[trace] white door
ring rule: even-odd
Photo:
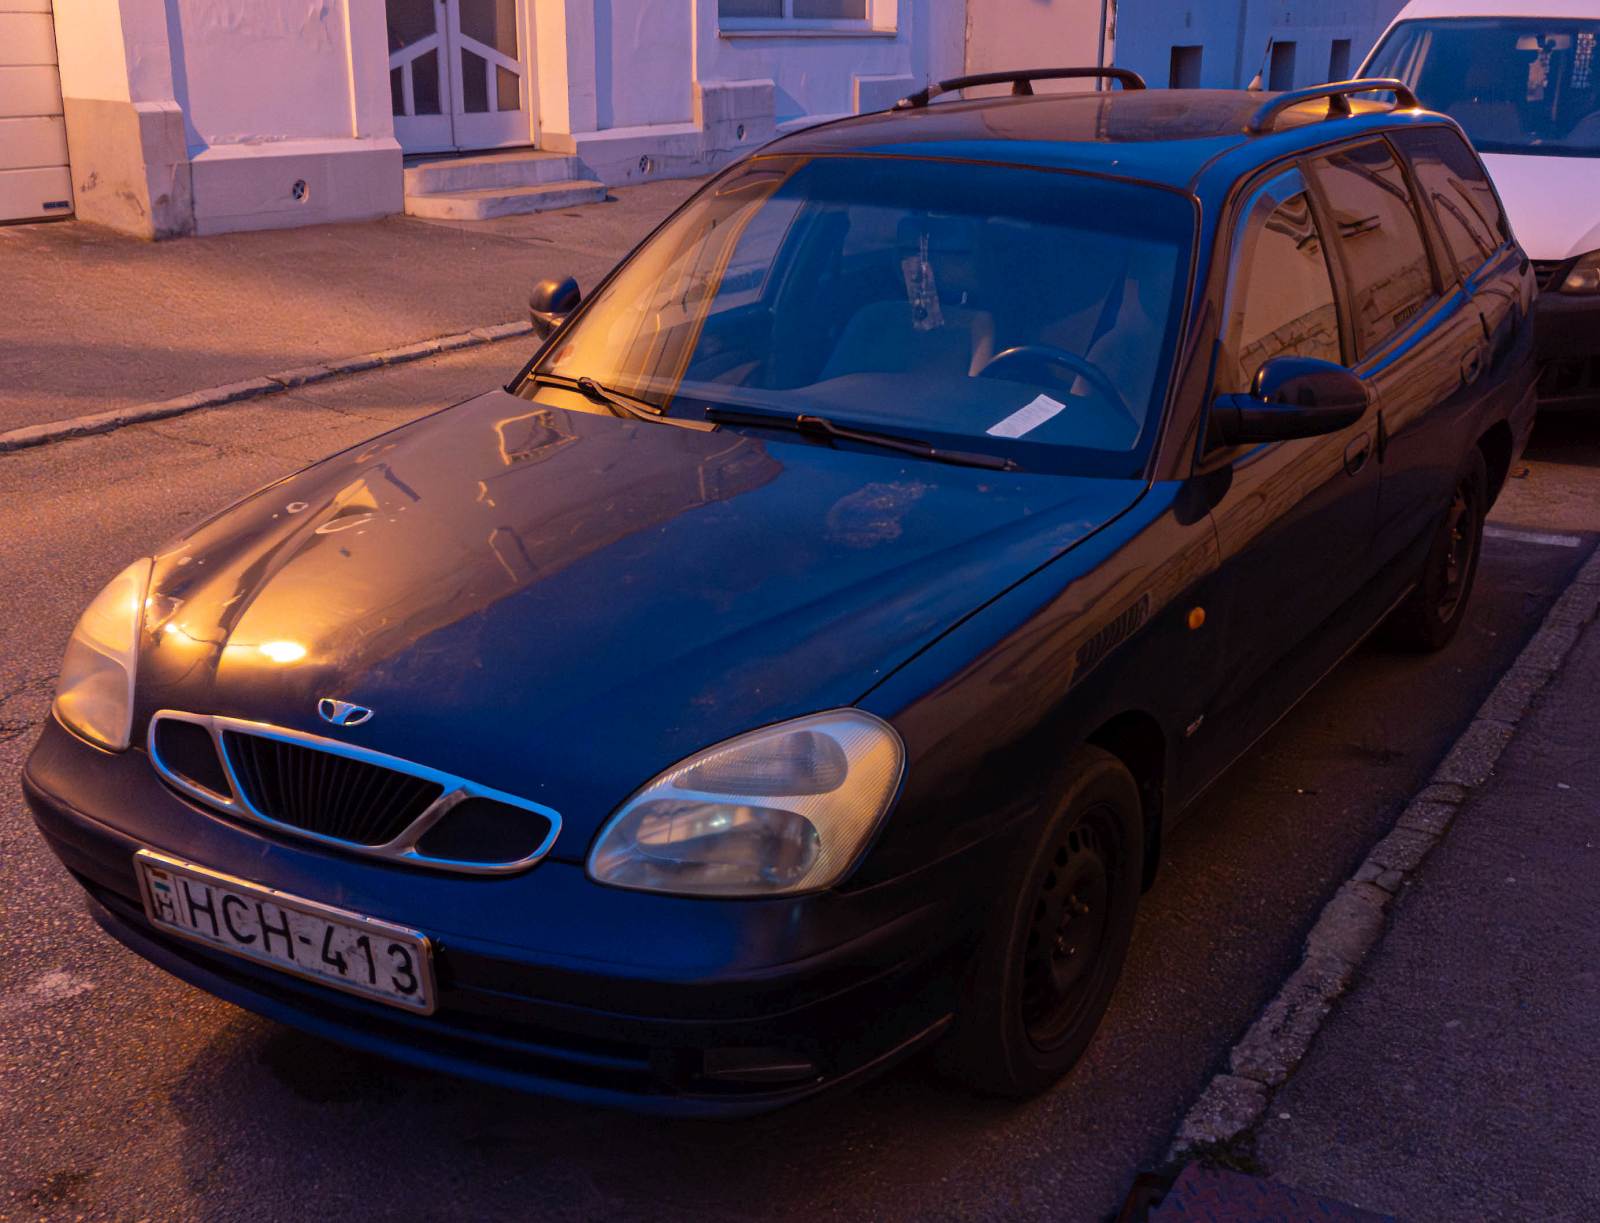
[[[0,221],[62,216],[72,212],[71,183],[50,0],[0,0]]]
[[[397,139],[406,153],[484,148],[531,144],[530,84],[523,56],[525,5],[517,0],[386,0],[389,33],[391,94]]]

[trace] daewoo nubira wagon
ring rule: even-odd
[[[1467,614],[1485,516],[1532,426],[1534,276],[1477,157],[1451,119],[1423,111],[1396,81],[1357,81],[1288,94],[1149,90],[1123,70],[1058,69],[946,81],[879,113],[781,138],[713,178],[583,300],[572,281],[540,283],[531,302],[542,345],[510,385],[417,420],[270,485],[119,573],[83,615],[66,650],[52,719],[26,765],[25,788],[39,825],[109,933],[181,979],[263,1015],[400,1060],[537,1091],[688,1115],[765,1110],[860,1076],[926,1044],[980,1089],[1019,1096],[1047,1089],[1083,1053],[1112,994],[1167,828],[1319,678],[1377,626],[1413,648],[1442,648]],[[1035,79],[1108,77],[1105,90],[1032,95]],[[999,83],[1007,96],[961,97],[964,87]]]

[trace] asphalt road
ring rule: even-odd
[[[125,563],[220,504],[318,455],[505,377],[522,355],[515,342],[319,385],[284,396],[0,457],[0,1214],[0,1218],[259,1218],[516,1216],[548,1218],[923,1217],[1101,1219],[1114,1212],[1135,1172],[1158,1162],[1179,1118],[1292,965],[1315,914],[1426,777],[1590,549],[1600,525],[1600,429],[1577,422],[1548,428],[1498,510],[1470,620],[1451,649],[1425,660],[1366,649],[1346,662],[1229,775],[1170,840],[1162,873],[1145,901],[1126,974],[1105,1024],[1082,1065],[1048,1097],[1019,1106],[979,1099],[936,1078],[923,1058],[858,1089],[768,1118],[734,1124],[667,1123],[513,1095],[393,1066],[302,1036],[188,989],[115,945],[84,915],[76,888],[41,845],[13,782],[47,708],[60,651],[79,608]]]

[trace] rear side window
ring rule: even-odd
[[[1509,229],[1483,166],[1463,140],[1453,132],[1440,128],[1428,128],[1394,133],[1392,138],[1412,165],[1419,186],[1432,205],[1453,260],[1463,278],[1471,275],[1509,238]]]
[[[1248,391],[1258,369],[1271,358],[1291,354],[1340,362],[1341,348],[1336,304],[1326,256],[1301,173],[1294,171],[1278,176],[1255,192],[1240,223],[1234,245],[1228,320],[1215,386],[1220,393]]]
[[[1330,239],[1338,245],[1349,286],[1353,319],[1362,353],[1376,349],[1425,311],[1436,297],[1432,268],[1408,184],[1386,142],[1373,141],[1311,161],[1311,171],[1325,196],[1336,232]]]

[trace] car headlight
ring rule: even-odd
[[[1578,259],[1561,283],[1559,291],[1566,294],[1593,294],[1600,293],[1600,250],[1588,252]]]
[[[826,888],[842,877],[859,856],[895,796],[903,772],[904,748],[896,732],[881,720],[857,709],[811,715],[742,735],[690,757],[638,790],[607,822],[589,855],[588,872],[595,881],[626,888],[696,896],[755,897],[792,894]]]
[[[63,660],[53,709],[59,720],[78,735],[105,748],[120,751],[129,746],[137,653],[152,563],[147,557],[128,566],[98,594],[81,616],[73,632]]]

